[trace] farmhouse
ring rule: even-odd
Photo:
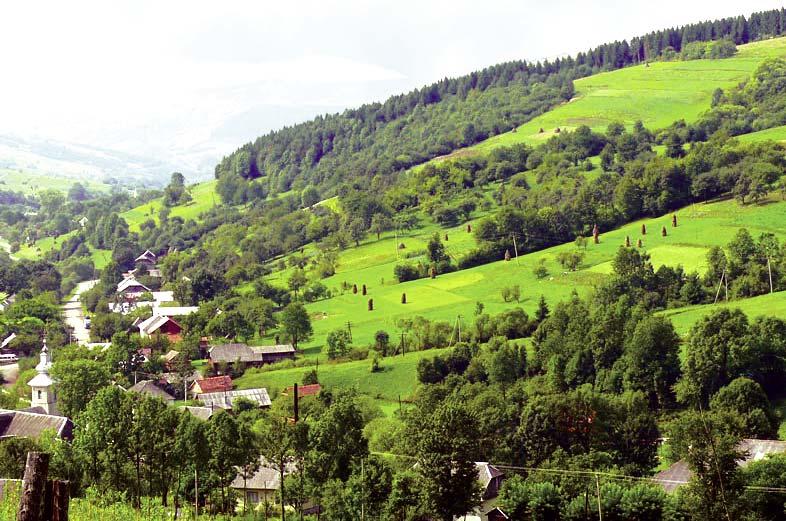
[[[257,367],[287,359],[295,359],[295,350],[292,344],[268,346],[250,346],[241,343],[214,345],[209,351],[209,362],[211,366],[221,363],[226,363],[229,367],[236,362],[242,363],[252,367]]]
[[[786,453],[786,441],[772,440],[744,439],[739,442],[738,449],[744,453],[745,457],[737,462],[740,467],[744,467],[752,462],[760,460],[771,454],[777,454]],[[656,474],[652,480],[662,486],[667,493],[671,493],[683,485],[689,482],[693,475],[685,460],[679,460],[673,464],[667,469]]]
[[[181,340],[182,327],[176,321],[170,317],[153,316],[138,324],[140,335],[144,338],[156,335],[164,335],[168,337],[170,341],[175,342]]]
[[[155,267],[157,262],[157,257],[154,253],[149,250],[147,250],[137,257],[133,263],[137,266],[143,266],[148,269]]]
[[[173,405],[175,400],[173,396],[158,386],[151,380],[142,380],[137,383],[128,389],[129,392],[133,392],[155,398],[161,398],[169,405]]]
[[[15,437],[39,438],[46,431],[53,432],[62,439],[72,440],[73,424],[67,417],[31,411],[0,409],[0,439]]]
[[[270,407],[271,401],[266,388],[259,388],[257,389],[250,389],[219,392],[198,394],[196,398],[203,403],[205,407],[212,409],[217,409],[217,408],[229,410],[233,408],[235,401],[241,398],[255,403],[260,407]]]
[[[189,413],[193,416],[204,421],[208,421],[213,414],[213,409],[207,407],[189,406],[181,406],[178,408],[184,410]]]
[[[231,484],[231,488],[235,489],[244,500],[247,505],[250,506],[265,502],[275,503],[279,498],[278,492],[281,486],[281,475],[279,471],[271,466],[264,457],[260,457],[258,470],[252,475],[248,475],[244,476],[240,471]],[[288,463],[284,471],[285,477],[296,470],[294,463]]]
[[[194,396],[204,394],[222,392],[227,392],[232,390],[233,385],[231,377],[227,375],[201,379],[194,382],[191,389],[191,392]]]
[[[146,286],[132,277],[131,278],[127,278],[117,284],[117,294],[127,299],[137,299],[144,293],[152,292],[147,286]]]

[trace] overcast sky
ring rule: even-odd
[[[327,110],[335,111],[506,60],[553,57],[665,27],[783,6],[783,2],[764,0],[713,0],[609,1],[565,0],[531,1],[426,0],[304,1],[150,1],[42,2],[6,2],[0,10],[0,41],[2,72],[0,83],[0,132],[38,135],[141,152],[182,149],[224,150],[280,125],[302,120]]]

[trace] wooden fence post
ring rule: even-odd
[[[45,493],[46,478],[48,473],[49,455],[45,453],[35,452],[28,452],[27,457],[23,481],[23,490],[17,517],[17,521],[42,521],[42,503]]]
[[[69,503],[70,498],[69,485],[70,485],[68,481],[54,481],[53,490],[52,521],[68,521]]]

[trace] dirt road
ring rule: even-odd
[[[95,286],[99,280],[83,281],[77,285],[75,293],[67,303],[63,305],[63,310],[66,323],[74,331],[72,340],[79,344],[86,345],[89,341],[89,331],[85,328],[84,323],[85,318],[80,300],[81,294]]]

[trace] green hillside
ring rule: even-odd
[[[786,56],[786,37],[741,45],[736,56],[727,59],[659,62],[635,66],[582,78],[575,81],[576,95],[571,101],[535,118],[514,130],[491,138],[457,153],[485,152],[493,148],[522,142],[536,144],[553,135],[555,129],[569,130],[586,124],[594,130],[602,130],[611,122],[619,121],[629,125],[640,119],[647,128],[656,129],[665,127],[678,120],[695,121],[702,112],[709,109],[713,91],[717,88],[729,88],[748,78],[760,63],[768,58]]]
[[[322,281],[338,295],[332,298],[308,304],[307,308],[314,319],[315,336],[305,353],[316,355],[328,332],[351,323],[356,345],[369,344],[377,330],[383,329],[394,335],[399,331],[398,319],[420,315],[433,320],[455,321],[462,314],[465,324],[470,322],[477,302],[483,303],[487,312],[492,314],[520,305],[530,314],[534,313],[540,295],[544,295],[550,304],[566,299],[574,290],[584,295],[610,271],[613,257],[628,235],[634,245],[640,237],[655,266],[680,264],[688,271],[706,271],[706,252],[711,246],[725,246],[740,228],[746,227],[755,238],[766,231],[786,239],[786,203],[773,198],[763,204],[742,206],[732,200],[690,206],[678,212],[678,228],[671,228],[671,215],[638,221],[612,231],[602,232],[600,245],[589,244],[582,267],[575,272],[566,272],[557,261],[557,253],[576,248],[572,243],[521,256],[518,260],[497,262],[428,279],[396,283],[392,272],[397,262],[396,239],[392,234],[383,235],[379,242],[373,236],[359,246],[341,253],[336,275]],[[463,225],[446,231],[449,239],[445,244],[449,252],[455,255],[473,246],[473,238]],[[408,247],[403,251],[423,249],[433,229],[427,228],[414,235],[397,239]],[[514,284],[521,287],[521,302],[503,302],[500,290]],[[341,289],[341,283],[367,285],[368,297]],[[550,274],[540,281],[532,271],[542,258]],[[286,271],[271,277],[274,282],[283,286],[290,272]],[[367,311],[368,298],[374,299],[374,311]],[[660,236],[662,226],[667,226],[667,237]],[[641,224],[647,227],[647,236],[641,236]],[[407,294],[407,304],[401,304],[401,293]]]
[[[28,172],[12,169],[0,169],[0,190],[19,192],[29,195],[33,195],[43,190],[52,189],[64,192],[68,191],[72,185],[78,182],[90,191],[99,193],[109,191],[110,186],[87,178],[80,178],[60,177]]]

